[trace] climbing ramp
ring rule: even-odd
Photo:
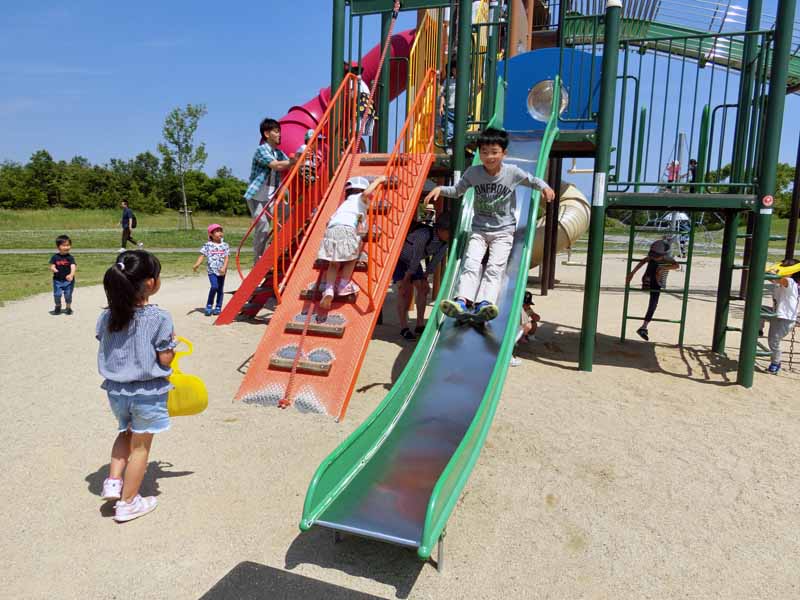
[[[279,302],[252,360],[236,397],[244,402],[267,405],[294,406],[300,410],[327,414],[339,419],[343,417],[390,282],[391,275],[423,190],[423,186],[432,162],[436,88],[436,74],[431,70],[421,85],[392,154],[358,154],[351,149],[338,166],[323,200],[317,207],[299,242],[290,229],[279,227],[273,242],[273,292]],[[335,298],[330,311],[320,310],[318,285],[327,264],[315,259],[328,221],[342,199],[347,177],[363,176],[371,179],[385,175],[388,183],[377,190],[370,205],[362,259],[353,277],[360,290],[356,295]],[[428,141],[422,152],[418,150],[421,131]],[[274,273],[284,273],[279,282]]]

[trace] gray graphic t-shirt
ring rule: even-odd
[[[514,211],[515,207],[515,196],[514,191],[519,184],[542,191],[548,187],[545,181],[526,172],[514,165],[510,165],[503,163],[497,175],[490,176],[482,164],[469,167],[455,186],[441,186],[442,196],[453,198],[461,197],[471,186],[475,190],[473,230],[495,231],[507,228],[514,228],[516,224]]]

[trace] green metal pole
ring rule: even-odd
[[[684,285],[682,297],[680,325],[679,328],[679,339],[678,343],[679,347],[683,347],[689,294],[690,290],[690,282],[695,236],[695,213],[693,211],[689,213],[690,219],[690,227],[687,256],[685,266]],[[680,237],[682,233],[678,231],[678,242],[680,246]]]
[[[636,192],[640,191],[640,186],[638,182],[641,182],[642,162],[644,152],[645,142],[646,122],[647,108],[643,105],[640,110],[640,116],[636,154],[635,178],[635,182],[637,182],[634,187]]]
[[[706,177],[710,138],[710,118],[711,110],[710,105],[706,104],[703,109],[700,125],[698,159],[696,174],[696,182],[704,182]],[[696,193],[706,193],[706,188],[703,184],[696,187]]]
[[[624,296],[622,320],[620,339],[621,342],[625,342],[626,336],[626,328],[628,316],[628,309],[630,293],[630,282],[627,281],[627,274],[631,272],[632,267],[636,228],[636,210],[631,210],[631,222],[629,230],[629,236],[627,257],[626,266],[626,281],[624,291]]]
[[[382,153],[387,153],[389,146],[389,111],[390,97],[391,47],[386,60],[381,71],[380,88],[377,116],[378,136],[378,143],[377,152]],[[386,12],[381,14],[381,43],[383,44],[388,36],[391,23],[392,12]]]
[[[605,18],[605,35],[602,62],[602,70],[595,165],[588,249],[579,355],[579,370],[586,371],[592,370],[597,324],[603,248],[605,209],[606,183],[610,162],[611,145],[614,121],[615,97],[619,47],[620,24],[622,4],[621,0],[607,0]]]
[[[331,69],[331,95],[333,95],[340,85],[343,78],[344,52],[345,5],[345,0],[333,0],[332,36]]]
[[[751,105],[757,65],[758,51],[758,35],[751,34],[744,37],[739,92],[737,102],[738,106],[735,130],[732,167],[730,179],[730,183],[741,183],[744,170],[744,159],[747,149],[746,143],[750,118]],[[745,31],[755,31],[759,29],[762,9],[762,0],[748,0]]]
[[[745,387],[752,387],[755,363],[764,277],[764,269],[766,264],[772,212],[772,199],[776,191],[776,179],[787,84],[787,79],[794,21],[796,0],[780,0],[777,11],[773,58],[770,79],[770,91],[766,111],[764,151],[758,182],[760,204],[752,239],[752,251],[738,367],[737,382]]]
[[[465,167],[466,128],[469,96],[470,78],[471,67],[470,63],[472,39],[471,30],[471,18],[472,2],[468,0],[460,0],[459,4],[458,23],[457,61],[455,120],[453,144],[453,168],[459,176]]]
[[[498,39],[502,28],[498,25],[494,24],[489,26],[488,36],[487,53],[485,60],[485,66],[484,87],[482,95],[481,120],[485,122],[489,121],[494,111],[496,88],[496,81],[497,77],[496,72]],[[490,0],[488,22],[491,23],[498,21],[498,0]]]
[[[712,350],[716,353],[725,355],[725,343],[730,305],[733,270],[735,259],[737,234],[739,218],[738,213],[732,210],[727,210],[725,214],[725,220],[720,267],[717,290],[717,295],[712,343]]]

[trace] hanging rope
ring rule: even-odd
[[[382,51],[376,74],[373,80],[367,105],[360,121],[356,136],[351,146],[351,158],[343,181],[350,179],[355,162],[355,155],[360,153],[360,141],[363,135],[366,124],[373,111],[374,99],[386,58],[391,46],[393,31],[400,9],[400,0],[395,0],[393,8],[389,27]],[[302,352],[311,319],[315,312],[315,308],[319,306],[319,302],[316,298],[317,291],[321,292],[320,287],[324,271],[320,271],[312,292],[310,301],[306,303],[307,309],[303,329],[297,347],[290,374],[288,379],[283,398],[278,402],[278,407],[285,408],[291,405],[291,394],[299,362],[302,356]],[[356,86],[361,82],[361,75],[359,74]],[[356,95],[359,89],[355,89]]]

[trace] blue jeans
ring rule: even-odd
[[[55,304],[60,307],[61,301],[61,297],[63,293],[65,303],[69,306],[72,302],[72,297],[74,286],[74,281],[59,280],[53,279],[53,291]]]
[[[207,300],[207,308],[214,306],[214,299],[216,294],[216,308],[221,309],[223,304],[224,283],[225,279],[225,275],[217,275],[213,273],[208,273],[210,284],[210,289]]]

